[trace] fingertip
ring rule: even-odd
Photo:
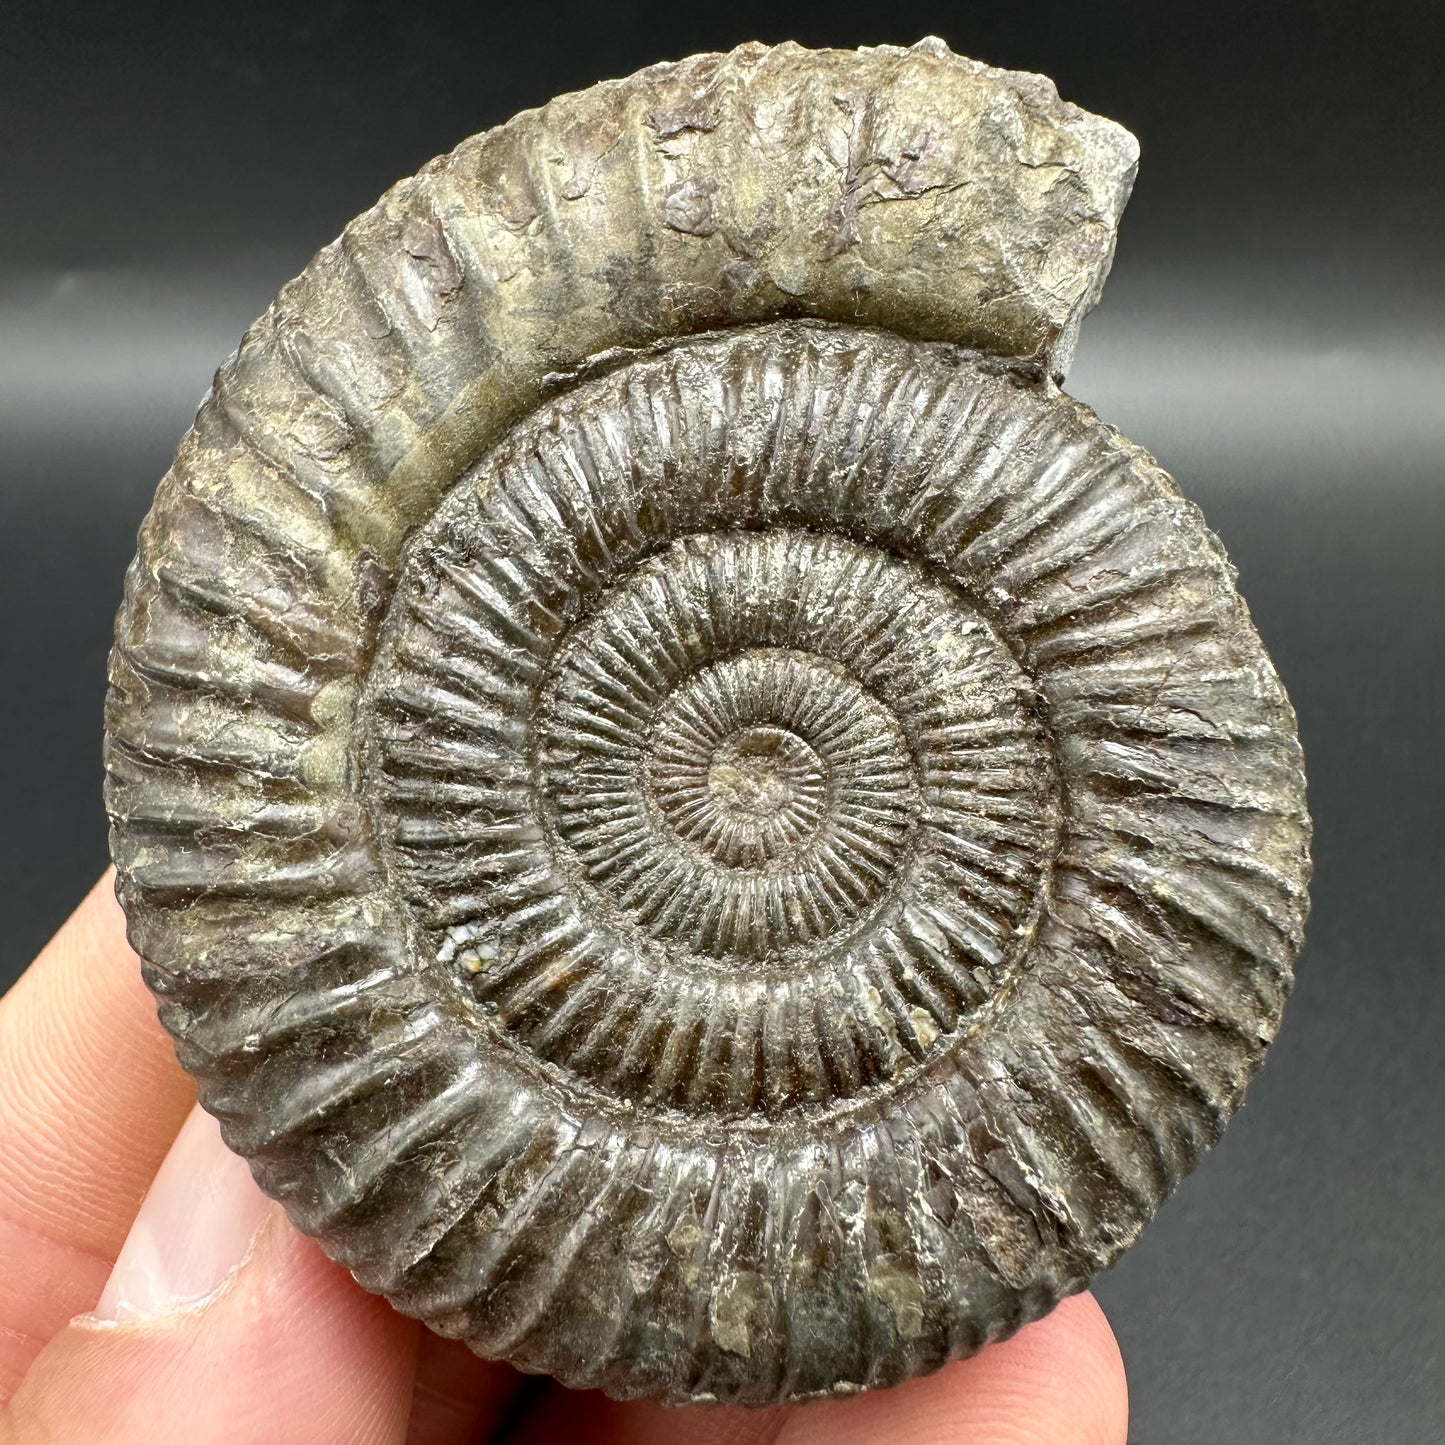
[[[884,1438],[892,1445],[1124,1445],[1127,1437],[1127,1390],[1122,1359],[1108,1321],[1092,1296],[1085,1294],[1066,1299],[1049,1315],[977,1355],[889,1390],[801,1407],[778,1436],[778,1445],[869,1445]]]
[[[1041,1420],[1057,1419],[1062,1426],[1072,1419],[1072,1432],[1052,1437],[1042,1433],[1028,1439],[1068,1441],[1080,1445],[1125,1445],[1128,1422],[1128,1393],[1125,1366],[1117,1340],[1101,1306],[1091,1293],[1085,1292],[1065,1299],[1049,1314],[995,1348],[1012,1371],[1039,1384],[1035,1399]],[[1052,1389],[1041,1388],[1051,1379]],[[993,1363],[1002,1372],[998,1358]]]
[[[108,866],[84,896],[67,923],[73,922],[87,933],[92,941],[111,946],[125,945],[128,949],[126,918],[116,891],[116,874],[113,866]]]

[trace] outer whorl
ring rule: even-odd
[[[1306,907],[1308,824],[1293,716],[1215,540],[1155,462],[1055,387],[1107,267],[1136,152],[1126,132],[1060,102],[1047,80],[989,70],[931,42],[850,53],[754,47],[657,67],[518,116],[402,182],[289,284],[223,367],[146,520],[118,622],[107,717],[107,795],[122,903],[182,1062],[263,1187],[368,1287],[483,1353],[622,1396],[768,1402],[893,1383],[1011,1333],[1114,1259],[1218,1134],[1276,1030]]]

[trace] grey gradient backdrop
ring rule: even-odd
[[[139,518],[214,369],[279,285],[392,181],[463,137],[555,94],[662,59],[754,38],[846,45],[940,34],[963,54],[1054,75],[1064,96],[1125,122],[1142,138],[1142,168],[1103,305],[1087,323],[1069,389],[1161,458],[1221,534],[1300,714],[1318,833],[1313,917],[1284,1031],[1241,1116],[1135,1249],[1097,1285],[1129,1362],[1137,1442],[1437,1445],[1444,1437],[1445,970],[1442,966],[1442,673],[1445,662],[1445,192],[1441,177],[1445,21],[1431,4],[1276,5],[815,3],[407,4],[99,5],[61,1],[0,9],[0,874],[0,987],[10,981],[106,861],[99,764],[100,710],[110,623]]]

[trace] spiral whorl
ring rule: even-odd
[[[840,407],[818,425],[827,370],[839,363],[838,340],[794,329],[702,345],[626,371],[546,409],[455,491],[412,545],[371,693],[380,721],[377,786],[418,921],[488,1015],[553,1061],[632,1097],[731,1114],[844,1098],[922,1058],[994,989],[1031,934],[1057,836],[1054,774],[1031,685],[1008,649],[954,584],[886,549],[845,536],[862,519],[808,502],[820,453],[831,458],[850,419]],[[689,442],[712,406],[754,395],[765,369],[795,378],[776,390],[765,425],[774,436],[814,411],[810,449],[739,457],[728,441],[694,456]],[[627,410],[668,395],[676,406],[675,451],[651,457]],[[599,455],[563,418],[580,416],[612,449]],[[517,456],[533,444],[550,455],[543,474]],[[848,363],[869,369],[870,341],[856,339]],[[862,386],[898,382],[885,361]],[[784,515],[827,530],[767,524]]]

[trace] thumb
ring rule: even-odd
[[[153,1182],[94,1313],[75,1318],[42,1350],[0,1420],[0,1442],[11,1445],[64,1441],[69,1445],[302,1445],[400,1445],[405,1436],[414,1373],[417,1327],[362,1290],[293,1228],[255,1186],[243,1161],[227,1151],[214,1121],[196,1108],[187,1120]]]

